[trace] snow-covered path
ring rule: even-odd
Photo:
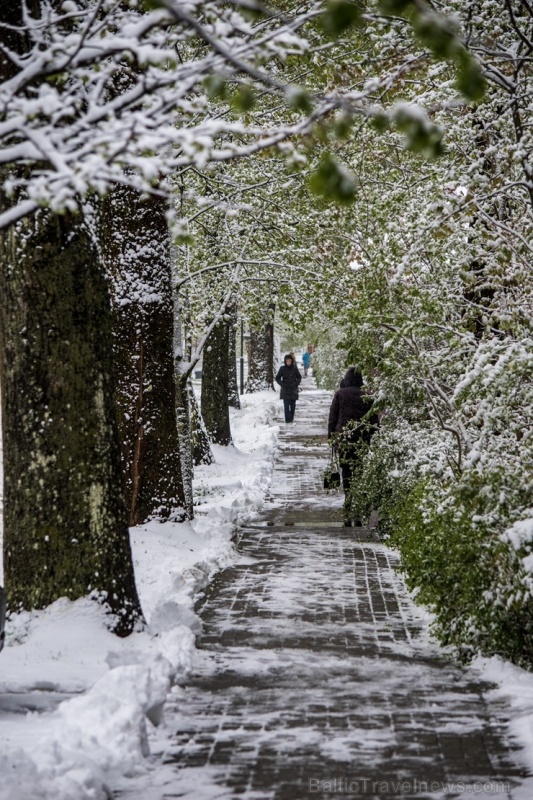
[[[524,773],[506,731],[509,710],[503,702],[485,696],[490,688],[471,670],[460,668],[428,638],[426,625],[393,568],[397,557],[365,531],[340,527],[341,496],[324,494],[321,487],[326,451],[324,432],[330,395],[310,388],[301,393],[294,424],[283,427],[268,509],[259,523],[241,531],[242,562],[218,573],[199,609],[203,622],[198,667],[167,708],[167,722],[176,732],[171,748],[155,760],[144,786],[123,795],[128,798],[187,798],[201,800],[239,797],[248,800],[297,800],[310,797],[456,797],[463,796],[525,798]]]

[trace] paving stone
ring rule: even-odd
[[[240,532],[238,547],[247,560],[218,574],[198,607],[205,627],[198,641],[202,661],[174,708],[175,741],[165,760],[175,765],[175,774],[164,796],[201,799],[243,797],[247,800],[301,800],[309,798],[380,797],[458,797],[475,792],[478,797],[510,798],[524,776],[507,731],[507,709],[501,704],[484,700],[488,686],[450,659],[430,641],[396,569],[398,559],[366,530],[339,527],[341,494],[323,492],[322,477],[328,452],[324,434],[330,396],[313,388],[308,379],[297,406],[295,424],[283,426],[270,496],[270,507],[259,522]]]

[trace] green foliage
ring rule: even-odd
[[[415,153],[419,153],[428,158],[434,158],[442,155],[444,151],[443,144],[443,131],[437,126],[432,124],[424,117],[420,115],[419,109],[412,109],[407,106],[401,106],[395,113],[394,118],[398,129],[406,134],[406,148]],[[374,123],[376,124],[379,129],[379,123]]]
[[[466,49],[457,26],[448,16],[436,13],[429,7],[420,7],[410,0],[380,0],[379,5],[382,13],[404,16],[410,21],[415,35],[422,45],[428,49],[436,59],[452,61],[456,64],[458,75],[456,83],[456,87],[469,101],[479,101],[483,98],[486,90],[486,83],[483,73],[479,64],[472,54]]]
[[[533,599],[527,584],[527,575],[517,553],[490,528],[478,520],[483,515],[486,498],[485,488],[492,478],[488,475],[476,475],[463,485],[455,498],[455,505],[442,508],[434,502],[439,490],[427,480],[417,484],[396,508],[396,526],[391,541],[400,551],[409,586],[417,589],[417,599],[431,608],[437,616],[435,631],[443,643],[453,645],[466,659],[478,652],[488,655],[500,654],[529,669],[533,666]]]
[[[288,93],[288,103],[289,107],[307,114],[311,112],[313,108],[311,97],[306,90],[299,86],[293,86]]]
[[[225,99],[226,95],[227,85],[224,77],[219,74],[214,74],[206,77],[204,81],[204,87],[207,94],[210,99]]]
[[[388,15],[403,15],[408,10],[413,7],[413,0],[379,0],[378,6],[382,13]]]
[[[479,64],[469,53],[463,51],[459,54],[458,61],[458,74],[456,82],[457,89],[468,99],[472,101],[481,101],[485,95],[486,89],[486,81]]]
[[[531,249],[531,200],[518,189],[532,168],[524,148],[524,125],[530,114],[531,74],[518,66],[518,80],[508,80],[489,44],[494,36],[511,63],[520,36],[498,2],[480,2],[476,16],[469,18],[459,1],[439,4],[439,9],[455,18],[452,26],[442,28],[439,17],[425,27],[418,23],[418,65],[401,91],[390,91],[390,108],[377,106],[373,124],[359,130],[358,144],[343,146],[343,158],[358,179],[358,202],[352,205],[343,230],[353,243],[349,290],[336,318],[350,360],[372,376],[372,392],[384,410],[383,426],[367,452],[361,452],[350,494],[350,516],[367,518],[373,508],[379,509],[379,530],[399,551],[409,586],[436,615],[435,632],[466,659],[475,653],[496,654],[533,669],[533,394],[531,388],[533,353]],[[417,12],[413,4],[387,4],[405,19],[375,24],[375,32],[389,28],[390,50],[380,40],[379,55],[395,60],[408,45],[406,33]],[[446,158],[424,160],[402,148],[402,134],[412,150],[430,156],[432,128],[437,152],[443,147],[440,131],[446,131]],[[487,76],[500,70],[501,80],[487,85],[477,60],[464,47],[468,40],[482,53]]]
[[[531,551],[531,545],[525,545],[517,551],[507,537],[502,537],[486,520],[494,508],[494,499],[501,494],[502,474],[470,471],[457,483],[440,483],[420,470],[415,454],[406,445],[405,439],[388,429],[374,438],[370,447],[360,446],[350,493],[350,516],[368,519],[373,508],[379,508],[379,532],[401,553],[401,568],[411,589],[416,591],[416,600],[433,611],[436,616],[434,632],[444,644],[453,646],[465,661],[480,652],[486,655],[499,654],[528,669],[533,668],[533,602],[532,583],[522,561]]]
[[[339,328],[333,325],[329,325],[323,329],[316,326],[310,337],[316,344],[312,362],[313,374],[319,388],[333,391],[339,388],[339,383],[345,372],[347,364],[347,353],[340,341],[342,334]]]
[[[165,0],[141,0],[141,4],[142,8],[148,11],[160,9],[167,7]]]
[[[348,139],[353,126],[353,119],[351,115],[347,113],[343,113],[336,118],[333,127],[334,134],[337,139],[342,141]]]
[[[354,202],[356,191],[356,184],[353,176],[344,165],[343,165],[330,153],[326,151],[322,156],[317,167],[312,173],[309,179],[309,187],[312,193],[320,196],[327,200],[334,201],[344,204]]]
[[[443,59],[454,59],[463,48],[456,32],[448,19],[434,13],[427,12],[415,14],[413,20],[413,28],[416,36],[432,53],[436,58]]]
[[[379,133],[384,133],[390,129],[390,120],[388,115],[384,113],[377,113],[372,117],[371,122],[372,127]]]
[[[352,26],[360,24],[361,20],[362,12],[361,4],[357,2],[350,2],[350,0],[328,0],[327,7],[321,18],[322,28],[329,34],[334,37],[340,36]]]
[[[249,112],[254,107],[256,100],[256,95],[252,86],[248,84],[242,84],[231,98],[231,102],[234,109],[239,112],[244,113]]]

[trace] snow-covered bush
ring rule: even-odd
[[[468,659],[478,652],[503,655],[527,669],[533,665],[533,582],[530,570],[531,526],[517,524],[505,532],[504,487],[513,476],[504,470],[467,469],[457,481],[445,464],[446,444],[428,430],[406,429],[405,423],[388,424],[387,420],[371,446],[361,446],[350,493],[352,517],[368,518],[373,508],[379,508],[379,532],[401,553],[401,564],[410,588],[416,591],[416,598],[435,613],[434,632],[446,644],[453,645],[463,658]],[[520,499],[517,495],[512,505],[516,506]]]
[[[346,370],[347,362],[347,351],[342,346],[341,341],[342,333],[338,327],[333,326],[320,333],[318,344],[313,354],[312,366],[315,379],[319,388],[329,390],[335,390],[339,388],[339,383]]]
[[[373,35],[387,26],[378,20],[366,27],[366,47],[379,40],[379,57],[389,54],[391,65],[409,47],[428,68],[383,101],[396,108],[423,106],[443,133],[446,156],[427,161],[404,150],[396,127],[385,120],[379,136],[370,129],[361,130],[351,156],[343,155],[360,181],[360,201],[346,214],[344,232],[353,244],[351,284],[335,320],[343,327],[349,360],[372,377],[372,392],[384,414],[382,429],[360,461],[352,490],[353,516],[367,516],[372,506],[380,509],[380,528],[400,550],[408,582],[436,614],[436,631],[466,657],[475,652],[498,653],[533,669],[532,603],[533,387],[533,281],[531,272],[533,143],[528,122],[531,114],[531,76],[518,59],[521,37],[533,22],[533,11],[512,0],[504,8],[492,0],[480,0],[472,17],[458,0],[441,0],[435,7],[454,16],[457,29],[479,57],[488,85],[483,103],[469,104],[456,92],[456,74],[445,61],[432,59],[423,34],[416,44],[401,22],[388,23],[386,42]],[[490,47],[495,35],[498,39],[499,54]],[[375,54],[369,52],[368,69]]]

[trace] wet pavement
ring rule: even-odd
[[[444,654],[429,638],[421,613],[412,603],[395,567],[398,558],[367,530],[341,527],[342,495],[322,490],[322,478],[327,456],[325,433],[330,396],[313,388],[309,379],[297,406],[295,424],[281,424],[280,445],[268,503],[260,520],[238,533],[242,562],[217,574],[198,610],[205,626],[197,644],[200,650],[199,669],[178,692],[166,715],[176,734],[167,756],[161,798],[276,800],[306,800],[310,798],[380,797],[453,798],[463,796],[515,798],[525,774],[506,732],[507,710],[504,704],[484,699],[489,687]]]

